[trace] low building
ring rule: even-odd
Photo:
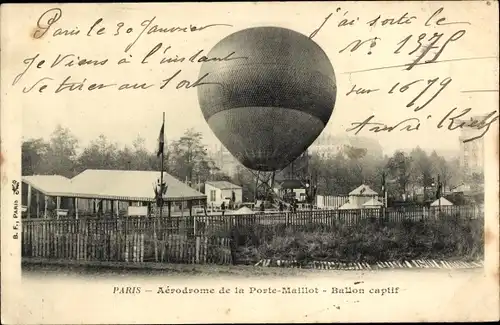
[[[362,208],[365,209],[380,209],[382,206],[383,208],[383,203],[377,200],[376,198],[372,197],[371,199],[364,203],[363,202]]]
[[[242,187],[227,181],[209,181],[205,183],[205,193],[207,202],[207,206],[212,207],[220,207],[223,201],[227,205],[230,203],[238,205],[242,203]]]
[[[288,179],[277,182],[274,188],[274,192],[284,201],[288,201],[291,199],[295,199],[299,202],[304,202],[307,200],[306,191],[306,186],[300,180],[292,179]]]
[[[364,204],[371,201],[372,203],[376,204],[375,201],[377,201],[378,193],[373,190],[367,185],[363,184],[358,187],[349,193],[349,200],[339,208],[342,209],[362,209]]]
[[[356,205],[360,206],[367,202],[368,201],[373,198],[377,198],[378,194],[378,193],[373,190],[367,185],[363,184],[358,187],[349,193],[349,201]]]
[[[23,205],[27,206],[27,217],[65,216],[76,217],[87,215],[106,215],[111,216],[128,215],[128,208],[132,206],[145,206],[151,212],[156,203],[155,192],[154,190],[160,178],[160,171],[102,170],[88,169],[71,179],[56,175],[46,175],[23,176]],[[190,187],[164,171],[163,179],[167,189],[163,196],[165,215],[171,215],[176,212],[183,214],[187,208],[190,214],[192,206],[203,204],[206,200],[206,196]],[[36,199],[33,205],[33,195]]]
[[[432,207],[445,206],[453,206],[453,205],[450,201],[443,197],[437,199],[429,205]]]
[[[32,175],[30,176],[22,176],[21,195],[21,202],[23,206],[23,211],[25,211],[25,216],[31,218],[40,218],[48,216],[49,211],[54,213],[55,215],[66,216],[68,212],[68,209],[61,209],[62,206],[68,206],[68,199],[64,196],[68,191],[71,185],[71,179],[58,175]],[[61,211],[56,211],[58,206]]]

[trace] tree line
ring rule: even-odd
[[[434,152],[428,154],[418,147],[409,152],[397,151],[391,156],[373,156],[367,149],[346,146],[343,150],[333,155],[304,154],[292,164],[277,174],[277,179],[296,178],[309,181],[316,189],[318,195],[345,195],[361,184],[367,184],[379,193],[382,185],[382,174],[386,174],[386,187],[390,196],[399,197],[405,193],[410,193],[418,188],[433,189],[439,175],[444,188],[450,188],[472,180],[466,179],[460,168],[458,159],[448,160]],[[144,139],[139,136],[134,140],[131,146],[118,146],[103,135],[92,141],[86,147],[81,148],[78,140],[68,129],[58,125],[47,141],[41,138],[22,140],[22,175],[45,175],[56,174],[65,176],[70,178],[87,169],[156,170],[160,170],[160,160],[155,153],[146,148]],[[234,175],[225,175],[211,158],[203,141],[202,134],[188,128],[182,136],[166,145],[164,159],[164,171],[202,191],[204,183],[209,180],[226,180],[242,186],[244,199],[249,201],[253,200],[255,188],[255,175],[243,166],[238,167]],[[473,175],[472,181],[481,183],[483,175]]]
[[[22,175],[46,175],[57,174],[70,178],[87,169],[152,170],[160,170],[161,161],[155,152],[148,150],[145,145],[145,139],[139,136],[133,141],[132,145],[120,146],[103,135],[92,141],[85,147],[81,149],[78,139],[72,134],[70,130],[59,125],[50,136],[48,141],[41,138],[23,140],[22,147]],[[208,155],[206,146],[202,142],[202,134],[189,128],[183,136],[166,145],[164,159],[164,170],[182,181],[193,183],[198,182],[202,183],[210,178],[212,173],[219,177],[220,173]]]

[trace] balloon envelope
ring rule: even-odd
[[[200,76],[209,75],[202,81],[207,83],[197,87],[199,103],[204,117],[212,131],[230,152],[245,166],[254,170],[269,171],[279,170],[287,166],[303,153],[320,134],[330,119],[335,104],[336,86],[334,70],[328,58],[322,49],[309,38],[292,30],[275,27],[257,27],[243,30],[229,35],[214,46],[207,56],[209,60],[216,58],[229,58],[225,60],[206,61],[201,65]]]

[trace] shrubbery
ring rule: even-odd
[[[346,262],[363,262],[372,263],[378,261],[391,261],[415,259],[446,259],[459,258],[463,260],[474,260],[483,257],[483,220],[462,220],[455,218],[447,218],[437,221],[407,221],[399,223],[385,223],[366,220],[356,225],[348,226],[340,226],[332,229],[311,225],[303,226],[299,229],[285,228],[284,225],[270,227],[258,225],[242,229],[234,229],[232,235],[239,252],[237,259],[248,260],[257,260],[265,258],[288,259],[295,259],[299,261],[316,260],[324,260]]]

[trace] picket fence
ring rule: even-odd
[[[335,209],[329,210],[317,210],[290,212],[274,213],[270,214],[264,213],[260,213],[237,215],[228,214],[223,216],[222,215],[194,216],[195,229],[203,233],[226,233],[234,229],[259,226],[263,227],[276,228],[279,224],[285,228],[300,230],[306,227],[316,226],[320,226],[324,229],[334,229],[340,227],[346,227],[354,226],[364,221],[369,220],[388,224],[391,223],[400,223],[404,221],[425,221],[438,220],[451,217],[465,220],[476,219],[482,217],[482,213],[478,207],[472,206],[445,206],[426,208],[421,207],[405,208],[383,208],[366,209],[344,210]]]
[[[244,215],[210,215],[164,218],[155,217],[98,219],[94,218],[66,219],[30,219],[22,221],[22,256],[89,261],[124,262],[142,263],[146,262],[230,264],[234,262],[234,231],[244,232],[249,229],[259,236],[271,233],[276,234],[283,231],[305,231],[319,227],[327,231],[334,231],[340,227],[351,227],[367,220],[384,224],[402,222],[406,220],[424,222],[446,218],[461,219],[475,219],[483,216],[478,208],[471,206],[451,206],[449,207],[345,210],[318,210],[275,213],[271,214],[259,213]]]
[[[329,196],[317,195],[315,200],[316,202],[316,206],[319,208],[337,208],[341,206],[349,201],[349,196]]]
[[[34,219],[23,221],[22,232],[22,256],[85,261],[128,262],[142,263],[147,262],[194,263],[232,264],[231,245],[230,238],[199,235],[194,234],[189,227],[183,227],[179,224],[174,227],[167,226],[158,219],[140,219],[94,220],[90,219],[66,220]]]

